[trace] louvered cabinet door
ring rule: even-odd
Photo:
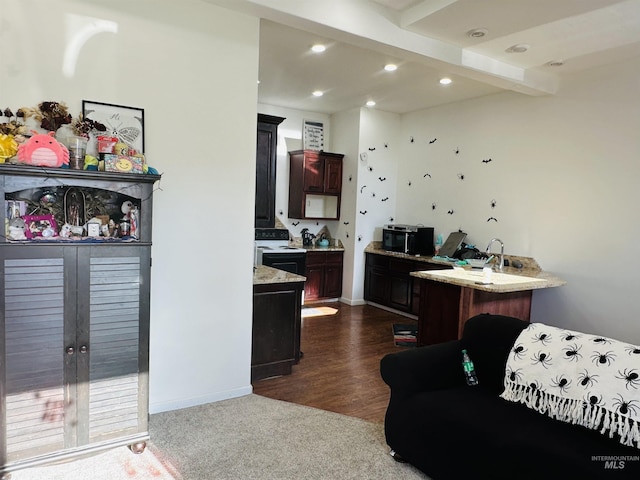
[[[69,408],[73,401],[65,390],[65,264],[62,248],[47,248],[43,249],[3,247],[0,280],[3,288],[2,301],[2,344],[4,348],[2,367],[2,423],[3,431],[2,465],[18,462],[26,458],[44,455],[64,449],[74,440],[66,434],[66,426],[73,421]]]
[[[78,358],[78,416],[80,420],[79,439],[80,444],[94,444],[118,439],[124,442],[144,439],[148,429],[148,405],[149,265],[150,247],[103,246],[79,251],[78,282],[78,310],[79,324],[77,341],[81,348],[86,345],[87,356]]]

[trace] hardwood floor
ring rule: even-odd
[[[371,306],[351,306],[340,303],[327,303],[321,305],[337,308],[338,312],[334,315],[304,318],[301,334],[301,349],[304,354],[298,365],[294,366],[291,375],[257,381],[253,385],[254,393],[271,398],[322,409],[360,418],[382,424],[389,398],[389,389],[379,375],[379,362],[384,355],[405,349],[394,345],[392,327],[394,323],[413,324],[415,320]]]

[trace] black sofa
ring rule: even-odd
[[[508,402],[499,397],[504,388],[503,383],[507,357],[518,335],[529,324],[518,319],[499,315],[482,314],[467,320],[461,340],[405,350],[385,356],[380,365],[382,378],[390,387],[391,395],[385,419],[386,440],[397,460],[408,462],[435,480],[488,478],[493,479],[607,479],[640,478],[640,449],[622,445],[615,439],[581,426],[554,420],[519,403]],[[467,349],[476,369],[480,385],[471,387],[466,385],[461,364],[463,347]]]

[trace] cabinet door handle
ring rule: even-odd
[[[73,355],[75,352],[75,350],[73,346],[68,346],[66,350],[67,355]]]
[[[89,348],[85,345],[82,345],[79,350],[81,354],[83,354],[87,353],[88,349]]]

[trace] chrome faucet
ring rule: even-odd
[[[493,238],[489,243],[486,249],[486,253],[490,255],[490,250],[493,243],[495,242],[499,242],[501,247],[498,271],[502,271],[504,267],[504,244],[501,240],[497,238]]]

